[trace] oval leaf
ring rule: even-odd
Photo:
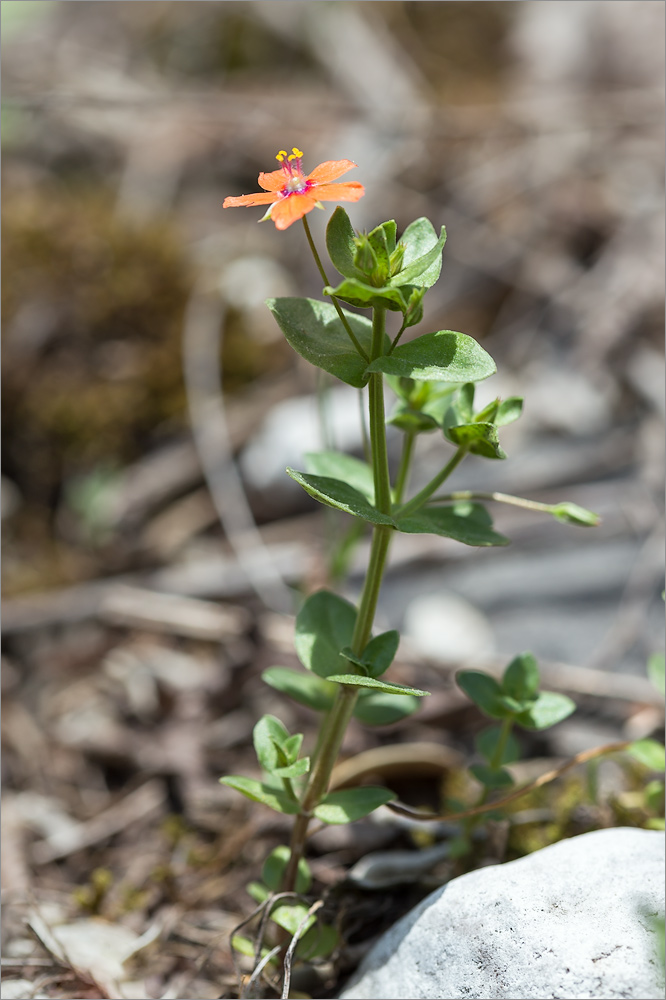
[[[406,228],[399,241],[406,246],[403,261],[403,268],[405,269],[424,257],[446,235],[443,226],[439,241],[433,225],[427,218],[422,217],[415,220]],[[413,284],[423,288],[429,288],[436,283],[441,273],[442,261],[441,248],[425,271],[420,271],[418,277],[413,279]]]
[[[286,845],[279,845],[267,856],[262,869],[262,880],[268,888],[274,892],[279,892],[284,874],[290,858],[290,848]],[[312,881],[312,877],[309,866],[304,858],[300,858],[298,865],[295,892],[300,893],[307,893]]]
[[[502,703],[502,691],[498,682],[490,675],[481,671],[461,671],[456,674],[456,682],[468,697],[486,714],[494,718],[504,718],[511,714]]]
[[[404,695],[409,695],[417,697],[422,697],[427,696],[431,693],[422,690],[403,685],[386,683],[375,678],[361,675],[347,674],[341,675],[329,675],[328,680],[332,682],[354,687],[371,688],[379,690],[389,694]]]
[[[365,373],[366,362],[358,353],[343,326],[332,304],[306,298],[279,298],[267,300],[267,304],[290,345],[299,354],[312,364],[328,372],[347,384],[360,388],[368,382]],[[355,336],[369,356],[371,348],[372,324],[369,318],[343,311]]]
[[[314,815],[323,822],[330,824],[342,824],[352,822],[367,815],[380,806],[392,800],[396,797],[394,793],[385,788],[370,786],[367,787],[347,789],[330,793],[323,800],[314,810]]]
[[[469,767],[471,774],[488,789],[498,789],[511,787],[514,783],[514,780],[509,772],[503,767],[496,769],[486,765],[480,764],[476,764]]]
[[[342,480],[358,491],[368,500],[370,504],[374,504],[374,485],[372,468],[368,463],[341,452],[333,451],[322,451],[305,453],[306,470],[308,474]]]
[[[442,263],[442,253],[446,239],[446,231],[443,225],[438,239],[430,221],[424,218],[414,222],[405,231],[401,240],[406,245],[402,268],[391,280],[391,285],[415,285],[420,287],[429,288],[438,280]],[[418,228],[421,238],[416,238]],[[418,254],[417,247],[424,252]],[[430,242],[434,237],[434,242]]]
[[[350,645],[356,619],[356,608],[342,597],[323,589],[308,598],[297,615],[294,644],[298,656],[305,667],[322,677],[339,673],[341,650]]]
[[[399,288],[388,285],[376,287],[356,278],[346,278],[335,287],[326,286],[323,291],[325,295],[334,296],[360,308],[381,308],[404,312],[407,308],[408,300]]]
[[[447,537],[471,546],[503,546],[509,544],[509,540],[492,529],[492,519],[484,507],[479,504],[462,501],[456,504],[424,508],[402,519],[398,513],[396,523],[398,530],[407,533],[432,533],[443,537]]]
[[[253,742],[258,761],[264,770],[271,772],[280,764],[278,748],[289,738],[289,733],[279,719],[271,715],[265,715],[258,721],[253,730]],[[287,759],[285,753],[283,761]]]
[[[342,276],[349,278],[357,278],[362,279],[363,275],[354,264],[354,257],[356,252],[355,233],[347,213],[341,206],[337,206],[330,219],[326,231],[326,244],[329,255],[334,266]]]
[[[363,652],[362,658],[371,677],[379,677],[389,668],[395,657],[398,647],[400,638],[398,630],[390,630],[371,639]]]
[[[501,686],[504,694],[521,702],[535,698],[538,692],[539,684],[539,672],[536,659],[531,653],[526,652],[515,657],[509,664],[504,672]]]
[[[502,726],[494,725],[485,729],[475,737],[475,745],[477,750],[486,760],[490,764],[494,759],[502,733]],[[514,735],[510,733],[504,744],[503,750],[499,764],[503,765],[520,759],[521,753],[520,747]]]
[[[299,703],[317,711],[326,711],[332,706],[336,691],[333,685],[310,673],[306,673],[287,667],[275,666],[268,669],[262,673],[262,678],[268,685],[292,698]]]
[[[226,776],[218,780],[224,784],[234,789],[253,801],[261,802],[275,811],[290,814],[297,814],[300,808],[299,803],[292,799],[284,793],[257,780],[241,776]]]
[[[381,513],[369,503],[364,495],[344,481],[323,476],[316,476],[300,473],[290,468],[286,468],[288,475],[302,486],[309,495],[323,504],[338,509],[372,523],[394,526],[395,522],[390,516]]]
[[[424,335],[399,346],[390,354],[377,358],[368,365],[365,373],[380,372],[392,375],[420,379],[453,382],[474,382],[482,380],[495,373],[496,367],[492,358],[474,339],[466,335],[450,331],[440,331]]]
[[[633,743],[627,748],[627,752],[633,757],[651,770],[658,771],[663,771],[665,768],[665,749],[663,745],[652,739],[643,739]]]
[[[387,694],[383,692],[366,689],[360,691],[353,713],[356,718],[365,725],[388,725],[401,720],[415,713],[420,706],[420,699],[412,696]]]
[[[515,721],[524,728],[539,730],[547,728],[556,724],[569,716],[576,708],[575,703],[565,695],[553,692],[541,692],[529,708],[515,716]]]

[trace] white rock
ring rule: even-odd
[[[585,1000],[589,998],[651,1000],[664,997],[663,966],[652,921],[664,913],[664,836],[656,831],[621,828],[593,832],[560,842],[517,861],[473,871],[439,888],[385,934],[368,955],[340,1000],[419,1000],[423,998],[541,1000]]]

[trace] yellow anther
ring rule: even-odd
[[[303,157],[304,152],[293,146],[292,150],[292,154],[288,158],[290,161],[294,159]]]
[[[276,159],[280,162],[284,161],[283,160],[287,155],[287,151],[283,150],[280,150],[276,156]]]

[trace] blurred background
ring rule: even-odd
[[[15,799],[16,830],[29,828],[30,851],[19,837],[17,891],[35,883],[30,868],[78,855],[53,843],[53,809],[67,826],[95,815],[147,771],[162,776],[146,814],[170,807],[203,823],[204,799],[228,802],[214,780],[247,743],[252,723],[271,700],[256,680],[262,667],[288,660],[297,596],[327,582],[328,540],[345,529],[284,475],[285,465],[302,466],[301,453],[324,445],[361,454],[362,440],[356,391],[322,382],[287,346],[262,302],[273,295],[321,295],[321,283],[298,225],[282,233],[257,222],[261,209],[222,211],[223,197],[255,191],[258,171],[274,169],[276,151],[298,145],[308,169],[325,159],[353,158],[367,195],[349,211],[358,230],[395,217],[399,230],[422,214],[449,231],[441,280],[427,298],[423,331],[452,328],[474,336],[497,361],[498,375],[478,389],[482,397],[525,395],[524,415],[504,436],[506,463],[470,459],[451,479],[452,488],[495,489],[544,501],[571,500],[602,514],[602,526],[586,531],[511,508],[493,509],[496,525],[514,541],[509,549],[478,552],[441,539],[398,537],[380,608],[381,624],[405,631],[404,659],[436,673],[450,699],[450,670],[464,663],[495,668],[523,648],[537,654],[552,685],[624,707],[562,728],[561,751],[592,745],[590,733],[625,726],[632,697],[649,713],[631,731],[644,736],[656,725],[644,664],[662,646],[664,421],[663,4],[644,0],[549,0],[518,2],[360,2],[307,0],[76,2],[70,0],[5,0],[2,5],[3,521],[6,788],[34,787],[37,800]],[[423,436],[419,442],[413,485],[424,482],[442,464],[442,441]],[[353,598],[359,587],[367,543],[361,538],[341,588]],[[452,703],[440,700],[420,725],[441,725]],[[309,216],[320,248],[330,211]],[[39,796],[51,819],[40,821]]]

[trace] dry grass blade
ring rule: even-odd
[[[323,905],[323,900],[318,900],[308,909],[307,913],[297,928],[292,938],[292,940],[287,950],[284,961],[284,979],[281,1000],[287,1000],[289,993],[291,977],[291,967],[295,950],[299,940],[307,926],[309,920]]]
[[[426,814],[410,808],[403,804],[393,801],[386,804],[390,810],[400,815],[415,819],[426,821],[455,821],[487,812],[505,806],[526,794],[554,780],[575,766],[607,754],[621,751],[627,749],[630,745],[630,741],[623,741],[598,747],[579,753],[564,764],[546,773],[503,798],[456,813]]]

